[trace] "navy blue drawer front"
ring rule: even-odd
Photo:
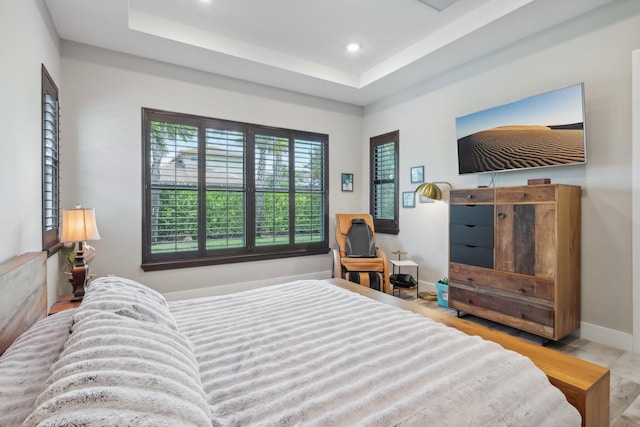
[[[493,268],[493,248],[459,244],[452,244],[450,246],[450,261],[457,263],[471,265],[488,268]]]
[[[480,225],[474,225],[456,224],[452,223],[450,226],[450,244],[456,244],[474,246],[478,246],[488,248],[493,248],[494,244],[494,229],[492,226]]]
[[[450,222],[457,224],[494,226],[494,205],[450,205]]]

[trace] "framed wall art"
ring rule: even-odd
[[[342,173],[341,176],[341,180],[342,186],[341,188],[343,192],[353,192],[353,174],[351,173]]]
[[[415,192],[413,191],[407,191],[402,193],[402,206],[405,208],[414,208],[415,206]]]
[[[414,167],[411,167],[410,173],[411,179],[410,183],[414,184],[419,183],[423,183],[424,181],[424,166],[418,166]]]

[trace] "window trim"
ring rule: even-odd
[[[376,136],[370,138],[370,213],[373,218],[374,226],[376,233],[393,234],[399,234],[399,130]],[[394,166],[395,170],[394,180],[394,219],[380,219],[375,217],[375,166],[374,162],[375,150],[378,146],[391,142],[394,144],[394,148],[395,162]]]
[[[274,259],[323,254],[329,253],[329,187],[328,183],[329,159],[329,136],[324,134],[265,126],[147,108],[142,107],[142,266],[143,271],[152,271]],[[320,242],[295,243],[295,223],[291,224],[290,242],[286,248],[278,247],[255,247],[229,248],[224,255],[216,256],[206,255],[188,256],[178,253],[174,253],[166,257],[151,256],[151,142],[148,130],[152,120],[169,120],[170,119],[180,122],[198,122],[199,146],[204,140],[205,130],[210,123],[220,123],[230,128],[241,129],[247,132],[247,138],[253,138],[256,132],[276,133],[289,135],[291,145],[297,140],[306,138],[323,143],[324,162],[322,183],[324,232]],[[247,184],[245,189],[247,202],[245,225],[245,234],[253,233],[255,229],[255,208],[248,202],[255,199],[254,166],[253,155],[245,155]],[[295,177],[292,172],[289,177],[289,217],[295,219]],[[201,216],[207,207],[200,202],[198,207]],[[248,141],[246,154],[252,153],[253,144]],[[294,150],[290,150],[289,155],[290,163],[293,164]]]
[[[48,256],[54,255],[61,246],[59,235],[60,221],[60,117],[59,94],[58,88],[47,70],[44,64],[41,64],[41,150],[42,208],[42,243],[43,251],[47,251]],[[52,228],[48,228],[47,223],[48,216],[47,211],[47,179],[49,175],[47,172],[47,159],[46,155],[48,138],[45,126],[46,104],[46,97],[47,93],[55,99],[57,106],[57,114],[55,126],[55,138],[54,147],[56,160],[54,166],[52,190],[53,193],[52,200],[56,213],[53,219],[55,223]]]

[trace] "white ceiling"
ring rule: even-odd
[[[186,0],[45,0],[60,38],[280,88],[359,105],[366,105],[447,71],[474,59],[566,21],[596,8],[620,0],[457,0],[440,12],[420,1],[442,4],[443,0]],[[361,50],[350,54],[345,47],[350,42],[361,43]]]

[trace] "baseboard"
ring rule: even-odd
[[[419,287],[419,291],[436,291],[436,287],[434,283],[423,281],[419,281],[418,285]]]
[[[582,322],[579,337],[625,351],[633,351],[633,335],[628,333],[623,332],[584,322]]]
[[[266,286],[298,280],[329,279],[332,273],[325,271],[320,272],[308,273],[298,275],[264,279],[256,281],[244,282],[201,288],[166,293],[162,295],[169,301],[203,297],[210,296],[223,295],[243,291],[250,290]]]

